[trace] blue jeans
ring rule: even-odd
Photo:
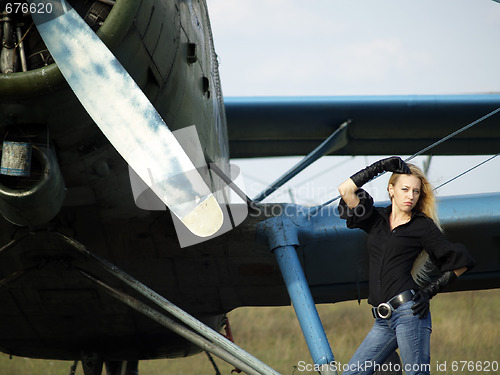
[[[430,313],[423,319],[413,315],[413,301],[408,301],[395,310],[388,320],[377,318],[373,327],[357,350],[347,366],[344,366],[345,370],[343,375],[353,374],[368,375],[377,370],[384,369],[383,364],[390,354],[399,347],[402,363],[401,369],[405,371],[405,375],[430,374],[430,335],[432,330]]]

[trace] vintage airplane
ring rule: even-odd
[[[497,154],[500,150],[500,118],[493,113],[500,104],[500,95],[249,99],[223,100],[206,4],[201,0],[87,0],[14,2],[2,0],[1,4],[0,115],[4,154],[9,144],[30,146],[32,157],[24,176],[0,175],[0,343],[0,351],[11,355],[45,359],[82,360],[86,375],[99,375],[105,362],[109,375],[122,374],[122,362],[129,361],[127,375],[137,374],[137,360],[178,357],[199,353],[200,347],[162,325],[151,314],[151,296],[165,298],[217,331],[223,327],[225,313],[242,306],[274,306],[291,304],[275,255],[277,249],[292,247],[297,253],[315,303],[330,303],[367,297],[367,263],[362,233],[346,230],[333,205],[312,211],[301,206],[254,202],[243,196],[245,202],[237,204],[249,210],[245,221],[228,232],[187,247],[181,247],[175,217],[165,210],[145,210],[137,207],[125,156],[116,150],[115,143],[129,134],[130,126],[117,121],[114,127],[118,135],[108,139],[90,113],[93,108],[84,108],[54,62],[29,14],[53,11],[46,4],[71,5],[106,44],[149,99],[172,132],[195,124],[205,162],[215,169],[199,171],[212,192],[228,190],[232,179],[223,179],[230,167],[229,158],[307,154],[325,141],[320,154],[341,155],[370,155],[407,154],[409,149],[417,151],[485,115],[491,116],[427,152],[436,155]],[[450,239],[468,245],[478,265],[455,284],[455,290],[500,288],[500,241],[497,230],[500,220],[500,194],[484,194],[443,199],[440,204],[441,221]],[[105,99],[96,83],[95,100]],[[132,162],[139,162],[148,155],[138,156]],[[98,65],[100,56],[89,56]],[[230,212],[234,205],[226,202]],[[183,145],[188,156],[189,146]]]

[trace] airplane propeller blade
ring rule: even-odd
[[[189,158],[154,107],[124,68],[99,38],[71,6],[64,0],[29,0],[36,9],[44,9],[46,12],[32,12],[33,19],[46,45],[71,88],[94,121],[115,148],[140,177],[184,224],[194,234],[201,237],[207,237],[217,232],[223,223],[223,213],[215,198]]]

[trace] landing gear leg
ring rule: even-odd
[[[138,361],[108,361],[105,363],[106,371],[107,375],[138,375]]]
[[[102,357],[95,353],[84,353],[81,359],[84,375],[102,375],[103,363],[104,363]]]

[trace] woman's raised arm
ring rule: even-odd
[[[359,204],[360,200],[356,194],[356,190],[379,174],[385,171],[407,174],[411,174],[410,169],[402,159],[398,157],[392,157],[380,160],[353,175],[339,186],[338,189],[344,201],[349,208],[354,208]]]
[[[342,198],[349,208],[353,208],[357,206],[359,204],[360,200],[358,196],[356,194],[356,190],[357,192],[358,188],[354,182],[349,178],[341,184],[340,184],[338,188],[339,192],[342,197]]]

